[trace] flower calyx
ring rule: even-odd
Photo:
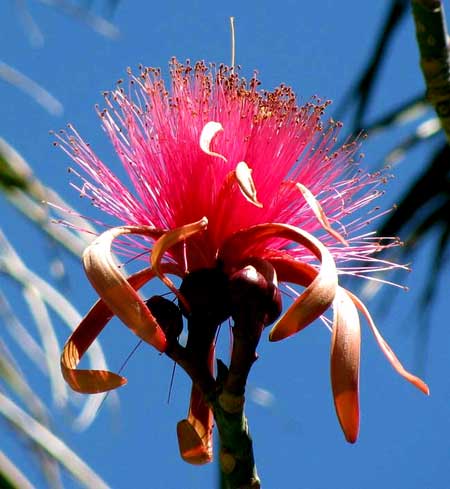
[[[268,262],[259,258],[251,258],[237,271],[230,276],[231,314],[234,322],[233,329],[233,346],[228,374],[224,384],[224,392],[237,396],[243,396],[250,370],[257,357],[256,349],[263,329],[277,319],[281,313],[281,296],[278,288],[275,270]]]
[[[179,290],[189,305],[189,310],[188,312],[180,300],[180,307],[183,314],[186,318],[202,318],[202,321],[210,321],[219,324],[226,320],[230,315],[230,306],[228,277],[219,267],[211,268],[199,269],[189,273],[184,277]]]
[[[280,315],[282,311],[281,295],[278,286],[277,277],[274,267],[267,261],[257,257],[251,257],[244,262],[239,270],[233,273],[230,278],[231,308],[231,315],[235,322],[259,322],[265,327],[274,322]]]
[[[155,317],[165,334],[167,341],[167,348],[166,352],[173,349],[173,347],[178,341],[178,339],[183,329],[183,323],[181,311],[177,305],[171,301],[159,295],[155,295],[145,301],[145,303],[154,317]]]

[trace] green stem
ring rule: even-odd
[[[244,412],[246,382],[252,366],[257,358],[256,349],[264,327],[273,322],[281,313],[281,297],[277,287],[275,269],[263,260],[254,258],[228,278],[220,267],[213,269],[200,269],[190,273],[183,280],[180,289],[190,309],[185,308],[184,302],[179,305],[179,312],[168,300],[151,298],[146,303],[171,340],[165,353],[182,367],[191,378],[196,389],[199,389],[213,413],[220,439],[221,488],[226,489],[260,489],[260,482],[256,468],[252,442],[247,419]],[[211,361],[218,326],[231,316],[233,320],[233,345],[229,369],[220,359],[217,363],[217,377],[213,377]],[[179,333],[181,312],[188,320],[188,339],[185,347],[181,346],[177,340]],[[211,421],[209,409],[207,415],[207,430]],[[203,416],[193,418],[203,422]]]
[[[213,378],[208,367],[207,359],[216,328],[214,325],[197,316],[188,320],[189,326],[189,336],[185,349],[176,343],[166,353],[182,367],[201,390],[213,412],[220,439],[220,455],[221,485],[223,489],[260,489],[260,482],[257,473],[253,451],[253,444],[244,410],[245,399],[244,395],[246,382],[250,369],[256,358],[256,349],[263,326],[260,321],[243,322],[237,319],[233,328],[234,336],[233,350],[229,370],[219,359],[217,379]],[[203,335],[197,334],[203,331]]]
[[[253,444],[249,429],[248,422],[244,412],[244,396],[234,396],[224,391],[211,404],[213,409],[214,415],[220,438],[220,465],[223,476],[223,484],[226,489],[258,489],[261,487],[259,478],[257,472],[253,451]]]

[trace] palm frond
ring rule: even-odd
[[[0,414],[26,437],[30,440],[37,444],[56,460],[84,486],[99,489],[109,489],[109,486],[77,455],[59,438],[38,421],[28,414],[4,394],[0,392]]]

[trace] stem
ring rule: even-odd
[[[275,272],[271,266],[258,260],[253,260],[251,265],[246,266],[233,274],[230,278],[230,299],[231,315],[234,321],[233,332],[233,346],[229,370],[222,362],[218,362],[217,382],[222,388],[211,401],[212,406],[221,441],[220,463],[226,486],[230,489],[260,489],[260,481],[257,472],[253,450],[253,444],[244,410],[245,402],[245,389],[250,369],[257,358],[256,349],[264,327],[274,320],[281,309],[279,292],[275,285],[276,281]]]
[[[244,412],[244,396],[232,396],[224,390],[221,395],[215,398],[211,403],[220,438],[220,465],[224,482],[225,489],[258,489],[261,487],[259,478],[257,472],[253,451],[253,444],[249,429],[248,422]],[[236,409],[236,405],[241,405],[235,412],[230,412],[230,410]]]
[[[233,338],[234,338],[232,354],[229,371],[224,386],[225,391],[235,396],[244,396],[245,388],[247,380],[251,367],[257,358],[256,349],[264,326],[262,322],[257,321],[253,324],[249,322],[236,321],[233,330]]]
[[[223,479],[224,489],[255,489],[260,488],[260,483],[257,473],[253,451],[253,444],[244,410],[245,398],[243,394],[247,377],[251,367],[256,357],[255,352],[257,341],[249,342],[244,338],[236,337],[234,344],[231,364],[234,370],[233,375],[219,359],[218,364],[218,375],[215,381],[208,369],[190,353],[188,349],[175,344],[166,354],[174,360],[186,371],[193,381],[201,390],[205,399],[212,408],[220,439],[220,466]]]
[[[257,357],[256,351],[263,329],[277,318],[281,311],[281,299],[277,284],[275,271],[269,263],[257,258],[247,259],[248,264],[228,277],[220,267],[193,271],[183,279],[180,290],[186,302],[180,301],[178,307],[166,299],[155,296],[146,302],[166,334],[168,346],[165,353],[182,367],[190,377],[194,385],[191,395],[191,402],[188,419],[180,422],[177,429],[182,457],[190,463],[204,463],[211,460],[210,448],[212,423],[211,410],[218,429],[220,440],[221,489],[260,489],[260,482],[256,468],[252,442],[247,419],[244,412],[246,383],[251,368]],[[231,316],[233,320],[233,346],[229,368],[218,359],[217,365],[217,378],[212,375],[212,364],[217,328]],[[188,319],[188,337],[186,347],[180,345],[177,339],[182,330],[181,313]],[[185,302],[190,306],[185,310]]]

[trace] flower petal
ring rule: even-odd
[[[308,204],[312,210],[315,216],[325,230],[332,236],[346,246],[348,246],[348,242],[344,239],[342,235],[331,227],[328,219],[319,202],[308,188],[301,183],[297,183],[296,186],[300,191]]]
[[[379,332],[369,312],[363,302],[356,296],[347,290],[347,293],[357,307],[364,315],[371,329],[380,348],[397,373],[415,386],[428,396],[430,392],[427,384],[418,377],[412,374],[405,369],[395,354]]]
[[[337,276],[335,264],[332,256],[325,246],[316,238],[304,230],[285,224],[275,223],[257,225],[235,233],[223,245],[218,258],[228,266],[236,261],[236,256],[241,257],[251,256],[251,248],[254,242],[261,242],[273,238],[280,238],[294,241],[304,246],[314,254],[322,263],[318,274],[306,289],[294,302],[287,311],[277,322],[272,329],[269,337],[270,341],[278,341],[296,333],[318,318],[332,303],[337,287]]]
[[[338,287],[334,303],[335,307],[331,357],[331,376],[335,407],[338,418],[347,440],[353,443],[357,439],[359,428],[359,402],[358,395],[360,343],[360,337],[359,318],[355,307],[346,295],[344,289]],[[318,273],[311,265],[284,258],[273,258],[269,260],[276,270],[280,281],[286,281],[296,283],[303,286],[308,286],[314,279]]]
[[[213,450],[212,437],[214,421],[212,410],[206,402],[201,390],[194,384],[192,385],[188,418],[177,423],[177,432],[180,454],[183,459],[190,464],[199,465],[211,462],[213,457]],[[208,368],[212,375],[215,355],[214,345],[211,345],[208,357]]]
[[[200,389],[193,384],[191,392],[191,398],[188,418],[181,421],[177,424],[177,432],[180,454],[183,459],[190,464],[199,465],[205,464],[211,462],[213,457],[212,452],[212,439],[213,417],[212,411],[206,403]]]
[[[119,317],[127,327],[143,340],[162,352],[166,349],[166,339],[164,333],[144,302],[122,274],[115,263],[111,251],[112,241],[119,236],[127,234],[138,234],[154,238],[160,236],[162,232],[146,226],[124,226],[110,229],[99,236],[86,249],[83,255],[83,264],[87,275],[94,288],[113,313]]]
[[[256,188],[251,175],[252,171],[248,166],[246,162],[242,161],[237,164],[235,171],[235,176],[241,192],[246,199],[257,207],[262,208],[263,204],[258,201],[257,196]]]
[[[104,392],[121,386],[126,383],[126,379],[114,373],[103,370],[75,370],[82,357],[89,347],[98,336],[109,321],[114,315],[103,300],[101,298],[91,309],[71,335],[65,345],[61,357],[61,369],[63,377],[73,390],[84,393],[93,393]],[[127,280],[131,287],[138,289],[156,276],[154,272],[151,268],[147,268],[131,276]],[[169,273],[179,274],[179,271],[175,265],[169,264],[165,264],[165,271]]]
[[[196,222],[179,227],[165,233],[155,242],[151,254],[151,265],[157,275],[170,290],[172,290],[182,303],[185,308],[189,311],[190,309],[189,305],[185,299],[170,279],[164,275],[161,269],[161,261],[166,251],[173,246],[180,242],[185,240],[191,236],[196,234],[206,229],[208,222],[207,218],[205,217]]]
[[[275,268],[277,276],[279,282],[290,282],[307,288],[318,275],[318,271],[312,266],[310,264],[284,257],[271,257],[266,260]]]
[[[338,287],[334,303],[334,311],[333,330],[331,348],[331,381],[335,407],[341,427],[348,442],[354,443],[358,437],[359,427],[359,380],[360,358],[360,346],[361,338],[359,318],[357,310],[353,302],[344,289]]]
[[[200,137],[199,144],[202,151],[207,154],[211,156],[219,157],[225,161],[227,161],[226,157],[218,153],[216,153],[210,150],[211,141],[215,137],[217,133],[223,131],[223,126],[218,122],[212,121],[208,121],[210,122],[206,123],[201,132]]]
[[[99,300],[92,308],[72,334],[67,341],[63,349],[60,361],[61,369],[63,377],[73,390],[83,393],[96,393],[103,392],[117,388],[126,383],[126,379],[112,372],[101,370],[75,370],[85,352],[100,333],[109,320],[113,317],[113,314],[103,301]]]

